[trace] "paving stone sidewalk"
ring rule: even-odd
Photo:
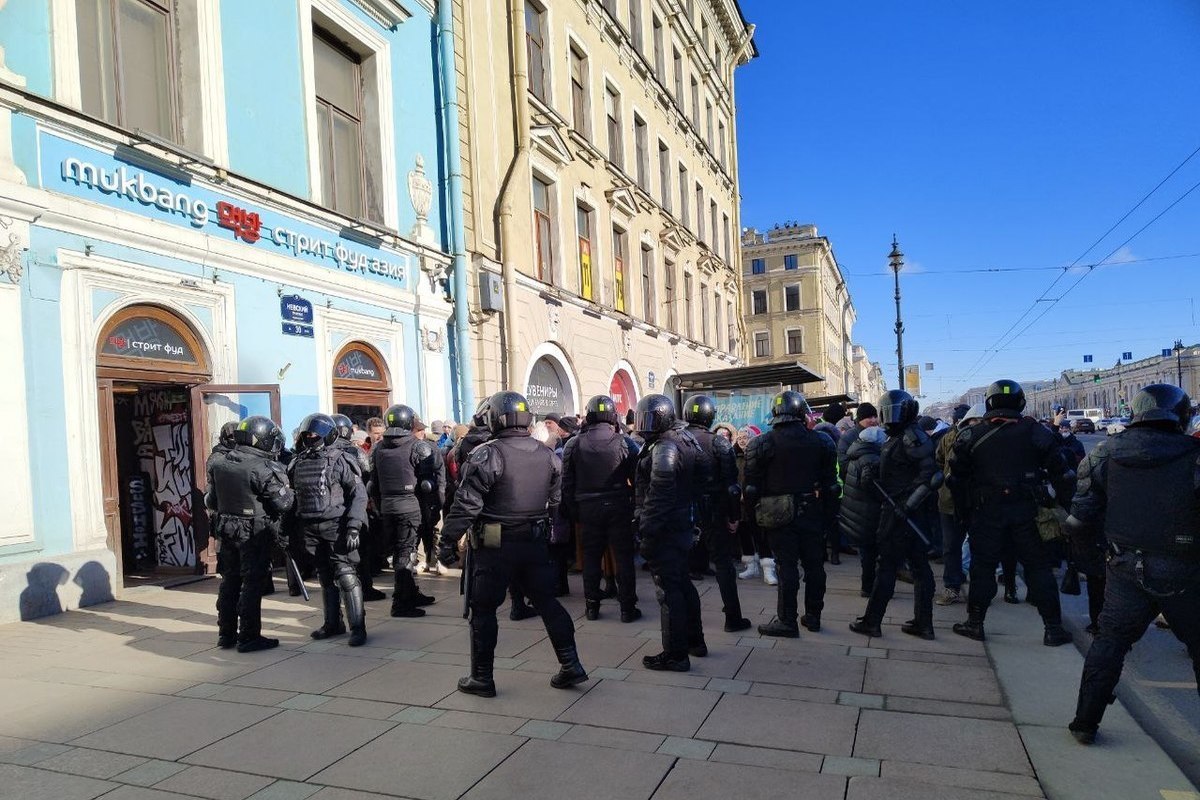
[[[170,589],[136,589],[117,602],[0,629],[0,798],[75,800],[165,800],[190,797],[217,800],[361,800],[390,797],[436,800],[510,798],[810,798],[814,800],[1009,800],[1041,797],[1054,782],[1038,772],[985,646],[951,634],[948,626],[964,616],[963,606],[934,609],[938,640],[929,643],[902,635],[897,626],[911,615],[911,594],[900,588],[881,640],[854,635],[845,625],[862,611],[855,558],[831,572],[823,631],[791,641],[722,633],[719,595],[711,577],[699,584],[710,653],[685,674],[647,672],[640,658],[661,648],[649,574],[638,572],[643,621],[621,625],[614,601],[606,601],[600,621],[585,621],[578,575],[565,604],[575,618],[580,654],[593,679],[572,691],[553,690],[547,680],[557,666],[539,620],[501,623],[494,700],[461,695],[453,688],[469,659],[456,576],[421,579],[439,600],[421,620],[391,620],[387,602],[368,604],[369,646],[350,650],[343,639],[314,643],[307,633],[320,624],[317,591],[311,604],[279,593],[264,600],[264,632],[282,639],[277,650],[243,655],[215,648],[214,579]],[[1040,658],[1040,626],[1032,609],[1005,610],[1005,644]],[[771,618],[775,590],[756,581],[739,583],[744,610],[756,625]],[[1036,729],[1062,746],[1067,733],[1048,724]],[[1119,744],[1101,757],[1120,760],[1125,754]],[[1073,684],[1049,690],[1072,697]]]

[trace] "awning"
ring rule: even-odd
[[[753,389],[780,385],[789,386],[824,381],[824,376],[815,373],[801,362],[769,364],[683,374],[677,375],[678,387],[680,391]]]
[[[834,403],[838,403],[847,409],[855,407],[860,403],[857,395],[845,394],[827,396],[809,397],[806,398],[809,406],[815,410],[824,408]]]

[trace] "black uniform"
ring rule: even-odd
[[[842,437],[842,443],[853,435],[853,440],[845,452],[845,466],[841,470],[843,490],[839,511],[839,521],[842,537],[859,548],[862,572],[860,587],[862,595],[868,597],[874,585],[878,552],[877,539],[882,502],[875,484],[879,479],[879,468],[882,449],[881,444],[873,440],[883,432],[878,428],[879,434],[872,433],[863,438],[861,430],[855,429]]]
[[[894,593],[898,570],[907,560],[912,571],[914,584],[914,619],[902,627],[903,632],[933,639],[932,618],[934,580],[928,559],[928,546],[917,536],[903,516],[884,499],[876,535],[877,559],[875,579],[865,612],[856,630],[879,636],[878,629]],[[913,422],[902,428],[888,430],[888,438],[882,447],[879,465],[879,484],[888,497],[919,525],[922,521],[919,512],[932,493],[931,482],[938,472],[935,460],[935,447],[930,437]]]
[[[365,619],[361,586],[356,569],[359,559],[356,540],[367,523],[366,514],[367,495],[356,462],[347,459],[342,451],[331,447],[317,447],[298,452],[287,468],[296,497],[294,516],[306,550],[314,560],[323,592],[324,625],[314,633],[314,638],[324,638],[345,632],[340,606],[343,599],[350,629],[355,635],[351,644],[365,640]]]
[[[438,556],[444,565],[455,563],[458,540],[470,532],[470,552],[466,566],[471,638],[471,675],[458,683],[461,691],[488,696],[494,695],[493,664],[498,631],[496,610],[504,600],[510,581],[517,583],[538,611],[563,670],[551,683],[561,689],[587,679],[577,659],[572,618],[554,596],[555,569],[549,554],[549,520],[557,511],[561,496],[561,462],[552,450],[529,436],[527,428],[514,426],[501,429],[491,441],[477,446],[468,459],[454,502],[443,523]],[[565,680],[559,676],[578,666],[578,676]]]
[[[711,459],[681,421],[649,442],[639,455],[635,484],[637,526],[642,542],[642,553],[649,563],[660,608],[664,658],[682,671],[690,668],[688,654],[701,656],[707,653],[703,635],[699,596],[688,575],[689,554],[697,528],[696,507],[704,488],[710,483]]]
[[[746,448],[745,474],[748,498],[757,509],[757,520],[768,536],[774,555],[778,578],[776,619],[758,629],[765,635],[793,637],[798,636],[798,596],[800,581],[799,567],[803,565],[805,585],[805,615],[801,622],[814,631],[819,630],[826,586],[825,561],[825,531],[836,524],[837,475],[835,443],[826,433],[809,430],[801,414],[774,418],[772,429],[752,439]],[[770,514],[768,506],[783,509],[783,513]],[[787,514],[788,497],[792,511]]]
[[[969,622],[954,629],[961,634],[981,639],[984,616],[997,590],[995,571],[1007,549],[1022,563],[1030,600],[1036,605],[1047,628],[1046,644],[1062,644],[1071,639],[1061,629],[1061,609],[1058,591],[1052,571],[1053,557],[1035,527],[1039,495],[1048,476],[1063,504],[1072,495],[1073,477],[1060,444],[1060,438],[1032,418],[1021,416],[1018,410],[1000,408],[986,412],[982,422],[959,431],[949,458],[956,508],[965,512],[957,515],[969,528],[972,558],[968,599]]]
[[[603,596],[601,589],[601,563],[605,550],[611,546],[615,562],[619,606],[625,616],[631,615],[637,604],[635,584],[633,520],[633,481],[639,448],[631,439],[621,434],[608,422],[586,423],[581,433],[567,440],[563,453],[562,505],[569,520],[580,525],[583,549],[583,582],[585,599],[590,615],[594,608],[596,615]]]
[[[704,426],[692,424],[687,429],[709,456],[711,467],[709,484],[699,503],[699,522],[708,559],[712,562],[726,618],[726,630],[733,632],[751,627],[749,621],[743,618],[737,586],[737,551],[739,543],[730,526],[740,518],[740,489],[737,459],[732,443],[725,437],[716,434]]]
[[[394,542],[393,563],[395,586],[391,612],[392,616],[423,616],[425,612],[416,604],[421,599],[413,575],[419,560],[416,552],[422,520],[422,500],[430,504],[440,504],[442,488],[445,482],[443,465],[438,448],[432,443],[402,428],[387,428],[383,438],[370,454],[371,479],[369,493],[380,516],[384,540]],[[421,494],[434,495],[425,499]]]
[[[379,533],[379,526],[373,518],[372,509],[368,508],[368,523],[361,532],[358,553],[359,560],[357,570],[365,600],[377,600],[384,599],[386,595],[374,588],[373,580],[374,565],[381,543]],[[364,484],[368,482],[370,471],[369,455],[348,439],[339,437],[329,448],[339,451],[355,465]]]
[[[1093,548],[1107,536],[1109,547],[1106,590],[1097,634],[1087,654],[1072,731],[1083,742],[1090,743],[1119,680],[1126,654],[1143,635],[1149,624],[1161,611],[1177,638],[1186,645],[1200,686],[1200,442],[1181,433],[1136,425],[1095,447],[1084,462],[1070,515],[1087,529],[1072,537],[1075,549]]]
[[[242,652],[276,645],[278,641],[261,637],[261,595],[270,570],[271,550],[281,530],[279,519],[293,507],[293,496],[284,468],[267,452],[249,445],[240,444],[222,454],[215,454],[208,460],[208,490],[205,497],[205,506],[216,513],[212,529],[219,542],[218,569],[222,577],[217,600],[219,642],[222,647],[231,647],[236,643]]]

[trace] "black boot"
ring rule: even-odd
[[[279,643],[278,639],[259,636],[255,638],[244,642],[239,642],[236,648],[238,653],[244,653],[253,652],[270,649],[277,647]]]
[[[348,645],[352,647],[358,647],[366,643],[365,616],[364,602],[360,583],[357,574],[351,573],[339,576],[339,586],[344,600],[347,623],[350,633]]]
[[[1071,722],[1068,728],[1074,738],[1081,744],[1086,745],[1090,745],[1094,743],[1098,729],[1098,725],[1082,722],[1077,719]]]
[[[1011,574],[1007,572],[1002,577],[1004,589],[1003,596],[1004,602],[1012,604],[1019,604],[1021,601],[1017,595],[1016,580],[1015,572]]]
[[[488,698],[495,697],[496,691],[493,676],[494,650],[496,639],[494,632],[495,624],[493,618],[491,626],[493,632],[489,633],[487,627],[479,621],[472,619],[470,629],[470,675],[460,678],[456,685],[460,692]]]
[[[876,638],[883,636],[879,622],[870,620],[866,616],[857,618],[854,622],[849,623],[849,629],[856,633]]]
[[[731,617],[727,615],[724,626],[724,632],[737,632],[751,628],[753,623],[748,619],[743,617]]]
[[[690,670],[690,661],[687,654],[675,655],[665,652],[654,655],[643,657],[643,666],[647,669],[654,671],[663,671],[686,672]]]
[[[841,563],[840,553],[835,547],[831,553],[829,557],[829,563],[832,565],[840,565]]]
[[[423,608],[419,608],[415,602],[418,592],[412,572],[405,567],[398,570],[395,574],[395,589],[390,613],[392,617],[423,617],[426,613]]]
[[[622,607],[620,614],[620,619],[622,623],[631,623],[641,618],[643,613],[635,606],[630,606],[628,607]]]
[[[773,617],[769,623],[758,626],[759,635],[766,636],[784,638],[799,638],[799,630],[795,621],[784,621],[777,617]]]
[[[587,600],[589,601],[585,601],[585,613],[586,619],[591,621],[598,620],[600,616],[600,601]]]
[[[235,635],[222,634],[218,636],[218,647],[221,649],[233,649],[237,644],[237,639]]]
[[[551,686],[560,689],[566,689],[587,681],[589,677],[579,660],[576,647],[572,645],[555,649],[561,668],[550,680]]]
[[[688,654],[693,657],[706,657],[708,653],[706,642],[701,635],[698,639],[694,639],[689,643]]]
[[[310,635],[312,639],[321,640],[346,633],[346,628],[342,619],[340,593],[336,585],[332,584],[322,588],[322,595],[324,611],[324,622],[321,628],[313,631]]]
[[[810,613],[805,613],[800,619],[800,624],[811,632],[815,633],[821,631],[821,621],[820,614]]]
[[[984,621],[987,610],[982,607],[968,605],[968,621],[961,623],[954,623],[952,630],[957,634],[978,641],[985,641]]]
[[[1044,633],[1043,644],[1050,647],[1056,647],[1074,642],[1072,634],[1064,629],[1061,624],[1046,624]]]
[[[906,634],[926,640],[935,640],[935,633],[931,623],[921,621],[917,619],[913,619],[906,622],[901,625],[901,631]]]

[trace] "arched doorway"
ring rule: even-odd
[[[192,573],[198,569],[206,531],[194,519],[204,515],[196,487],[195,416],[190,388],[209,383],[211,376],[209,354],[200,339],[187,322],[164,307],[137,304],[121,310],[107,320],[97,340],[96,353],[105,513],[109,542],[127,579],[150,578],[159,573]]]
[[[631,375],[624,367],[618,367],[610,382],[609,393],[615,402],[619,416],[623,418],[629,410],[635,408],[638,400],[636,389]]]
[[[361,429],[366,430],[366,420],[372,417],[382,417],[385,410],[391,403],[391,388],[390,375],[385,362],[378,350],[362,341],[352,341],[342,348],[335,359],[332,379],[334,412],[348,415]]]
[[[559,360],[551,355],[543,355],[535,360],[531,365],[526,384],[525,394],[530,406],[530,411],[540,418],[550,413],[575,414],[576,403],[570,377]]]

